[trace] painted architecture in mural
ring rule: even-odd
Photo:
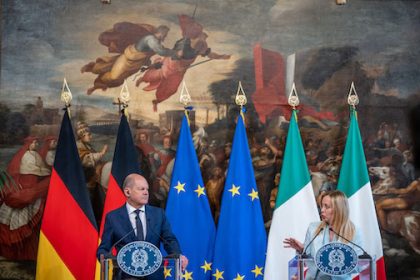
[[[407,118],[410,108],[420,101],[419,4],[415,1],[353,1],[340,7],[333,1],[282,0],[278,1],[148,1],[113,0],[110,6],[96,1],[46,1],[7,1],[2,8],[2,37],[0,99],[0,257],[18,266],[20,261],[36,259],[39,229],[62,115],[61,89],[64,76],[73,94],[71,113],[79,152],[96,217],[100,219],[119,120],[119,94],[125,81],[131,98],[129,106],[130,124],[143,171],[151,187],[150,204],[165,207],[184,108],[178,99],[183,80],[191,94],[193,110],[190,116],[193,138],[213,216],[217,222],[238,107],[233,100],[240,80],[248,99],[246,117],[247,131],[266,229],[269,230],[281,170],[284,147],[291,111],[287,101],[291,86],[294,81],[301,103],[299,107],[299,123],[315,194],[336,188],[347,130],[349,112],[346,98],[352,81],[361,100],[358,108],[360,125],[378,218],[382,234],[387,272],[397,277],[407,275],[418,277],[420,222],[420,180],[413,163],[413,152]],[[0,273],[0,279],[10,279],[7,269]]]

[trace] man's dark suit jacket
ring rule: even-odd
[[[135,233],[129,219],[126,204],[123,205],[123,206],[108,213],[106,217],[101,243],[97,251],[97,256],[99,260],[101,254],[107,255],[111,252],[112,246],[115,246],[118,252],[124,245],[137,240]],[[159,248],[161,243],[163,244],[165,251],[169,254],[181,254],[179,243],[172,231],[163,209],[147,205],[145,207],[145,212],[147,224],[146,229],[146,237],[145,241],[149,242]],[[163,275],[161,269],[146,278],[148,279],[163,279]]]

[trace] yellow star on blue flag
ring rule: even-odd
[[[253,189],[252,188],[252,192],[247,195],[250,196],[252,200],[253,202],[254,200],[255,199],[259,199],[258,195],[258,191],[257,191]]]
[[[204,262],[204,263],[201,267],[204,271],[205,274],[207,271],[211,271],[211,267],[212,263],[208,263],[205,259]]]
[[[235,186],[233,183],[231,189],[227,190],[232,193],[232,197],[234,197],[236,195],[240,195],[240,191],[239,193],[240,186]]]
[[[214,276],[216,280],[224,279],[223,275],[224,271],[219,271],[217,268],[216,271],[213,275]]]
[[[202,187],[199,185],[198,185],[196,190],[193,191],[196,192],[199,198],[201,195],[205,195],[205,191],[204,187]]]
[[[193,272],[188,272],[190,271],[185,270],[182,275],[182,279],[188,280],[192,280],[193,279],[192,276]]]
[[[164,267],[164,275],[165,279],[169,277],[172,277],[171,273],[172,269],[170,268]]]
[[[255,267],[252,271],[251,269],[251,272],[254,273],[256,279],[259,275],[263,276],[262,269],[263,271],[263,267],[258,267],[256,264]]]
[[[176,186],[174,186],[174,189],[176,189],[178,194],[182,191],[185,192],[185,182],[183,185],[179,180]]]
[[[233,280],[243,280],[245,276],[244,275],[240,275],[238,272],[237,275]]]

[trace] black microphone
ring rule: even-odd
[[[335,231],[330,227],[329,230],[341,238],[342,238],[346,241],[353,245],[362,250],[363,254],[357,257],[360,259],[367,259],[371,260],[372,258],[362,247],[348,239],[341,235]]]
[[[324,229],[324,227],[322,227],[318,233],[314,236],[304,249],[301,255],[302,258],[309,258],[309,255],[306,254],[306,251],[311,244],[315,239]]]
[[[149,230],[154,234],[159,237],[159,238],[164,244],[165,245],[172,251],[180,251],[178,250],[172,250],[174,249],[171,243],[170,243],[164,238],[154,230],[153,231],[152,227],[148,227]],[[175,258],[179,258],[181,254],[182,253],[173,253],[171,254],[170,254],[166,257]],[[147,217],[147,223],[150,224],[150,219],[151,218]]]
[[[135,232],[136,228],[137,227],[134,227],[114,243],[111,247],[109,251],[105,257],[109,258],[113,258],[114,256],[112,254],[112,249],[122,241],[128,236],[132,233]]]

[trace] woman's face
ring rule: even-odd
[[[328,196],[324,196],[321,202],[321,216],[322,220],[329,224],[332,224],[334,216],[334,212],[332,206],[331,197],[327,195]]]

